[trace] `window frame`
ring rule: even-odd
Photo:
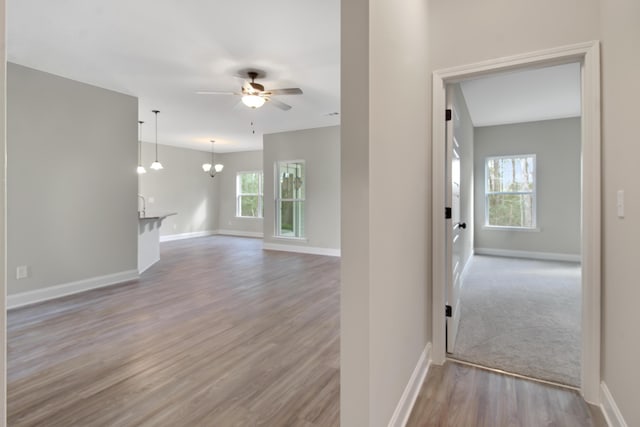
[[[535,231],[539,231],[537,216],[537,158],[536,154],[512,154],[508,155],[490,156],[485,157],[484,162],[484,221],[483,228],[493,230]],[[515,158],[533,158],[533,189],[530,191],[515,191],[489,192],[489,179],[488,164],[490,160],[503,159],[512,159]],[[532,226],[519,226],[497,225],[489,224],[489,195],[531,195],[532,199]]]
[[[282,239],[297,240],[301,240],[306,241],[306,227],[304,227],[306,214],[306,209],[304,209],[306,202],[306,178],[307,174],[306,161],[302,159],[298,159],[294,160],[278,160],[274,162],[274,196],[275,212],[274,237]],[[280,177],[280,167],[287,164],[302,164],[302,185],[301,183],[303,198],[281,198]],[[286,202],[301,203],[303,207],[303,228],[300,236],[292,236],[282,234],[281,213],[281,202]]]
[[[264,174],[262,170],[251,170],[249,171],[238,171],[236,174],[236,218],[264,218]],[[241,183],[241,176],[246,174],[258,174],[259,180],[258,193],[241,193],[242,186]],[[258,215],[252,216],[242,215],[241,202],[241,197],[246,196],[258,197]]]

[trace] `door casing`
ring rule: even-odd
[[[432,362],[439,365],[446,360],[445,322],[445,283],[446,277],[445,254],[445,137],[446,84],[497,72],[525,68],[550,66],[573,62],[581,62],[582,119],[581,124],[582,177],[581,218],[582,295],[582,338],[581,393],[587,402],[596,404],[600,402],[601,283],[601,138],[600,57],[599,40],[484,61],[477,63],[434,71],[432,93],[432,259]]]

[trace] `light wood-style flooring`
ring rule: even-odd
[[[162,247],[162,260],[138,280],[8,312],[8,426],[84,427],[103,426],[209,426],[274,426],[327,427],[339,425],[339,258],[261,250],[261,240],[216,236],[164,243]],[[432,366],[409,421],[409,426],[522,426],[604,427],[600,412],[591,408],[574,392],[449,362],[442,367]]]
[[[10,311],[8,316],[8,426],[289,426],[337,426],[339,422],[339,258],[261,250],[262,240],[215,236],[162,244],[162,260],[142,275],[140,280]]]
[[[547,426],[570,427],[606,427],[606,423],[599,409],[587,404],[576,391],[538,382],[532,381],[453,362],[448,360],[443,366],[431,366],[406,427],[448,426],[453,427],[534,427]]]

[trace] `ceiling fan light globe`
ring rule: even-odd
[[[210,163],[206,163],[202,165],[202,168],[204,172],[209,172],[211,170],[212,166]]]
[[[216,173],[218,173],[222,171],[224,167],[224,165],[222,164],[215,164],[214,168]]]
[[[159,170],[163,169],[163,167],[161,163],[156,160],[156,161],[153,162],[150,167],[153,170]]]
[[[247,106],[251,108],[258,108],[264,105],[266,99],[257,95],[245,95],[243,96],[242,97],[242,102]]]

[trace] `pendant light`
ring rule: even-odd
[[[225,165],[219,164],[215,164],[214,159],[214,146],[215,140],[211,140],[211,163],[205,163],[201,166],[205,172],[208,172],[211,178],[215,177],[217,173],[221,172],[223,170],[224,166]]]
[[[142,174],[146,173],[146,169],[142,166],[141,161],[141,150],[142,144],[141,146],[142,140],[142,127],[143,121],[139,121],[139,130],[138,151],[138,165],[137,170],[136,170],[138,174]]]
[[[157,125],[157,119],[158,113],[161,111],[157,110],[152,110],[152,111],[155,115],[155,161],[151,164],[150,168],[154,170],[159,170],[163,169],[163,168],[162,164],[158,161],[158,154]]]

